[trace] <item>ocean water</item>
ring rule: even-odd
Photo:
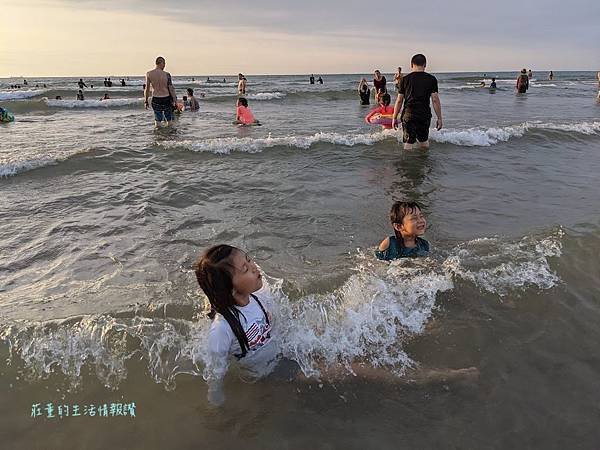
[[[29,79],[29,87],[12,91],[9,86],[23,80],[0,79],[0,105],[15,113],[15,123],[0,125],[0,383],[4,397],[0,410],[3,449],[265,448],[597,448],[599,440],[600,321],[600,105],[596,100],[598,85],[593,72],[556,72],[552,82],[539,72],[526,95],[514,95],[514,73],[438,73],[445,128],[431,132],[431,150],[402,151],[401,134],[368,125],[362,120],[371,107],[359,105],[356,87],[362,75],[329,75],[323,85],[309,85],[307,76],[249,76],[248,103],[263,127],[233,127],[237,82],[206,83],[205,77],[174,77],[179,97],[192,86],[200,100],[199,113],[183,112],[173,131],[154,130],[151,112],[143,109],[142,77],[130,77],[127,86],[99,87],[103,79],[86,79],[85,102],[75,101],[78,78]],[[190,265],[203,249],[218,242],[244,247],[258,262],[273,296],[275,333],[287,358],[295,360],[310,379],[290,381],[268,378],[251,384],[233,369],[226,380],[227,402],[219,409],[208,404],[202,372],[205,337],[210,323]],[[391,232],[387,213],[394,200],[415,200],[423,203],[432,251],[429,258],[383,263],[373,258],[374,247]],[[413,372],[475,368],[480,376],[424,384],[411,379]],[[91,415],[89,405],[136,403],[136,417]],[[348,367],[336,380],[319,376],[319,367],[337,365]],[[499,88],[493,93],[476,85],[496,75]],[[65,412],[49,414],[47,404],[70,406],[69,417]],[[361,364],[371,376],[353,375],[350,364]],[[74,404],[80,405],[82,416],[72,416]],[[98,100],[107,91],[112,100]]]

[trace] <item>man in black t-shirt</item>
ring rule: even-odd
[[[436,129],[440,130],[443,124],[442,119],[441,103],[439,98],[437,79],[432,75],[425,72],[426,62],[425,55],[417,54],[411,58],[411,73],[403,77],[400,84],[399,93],[395,104],[392,123],[394,129],[398,128],[397,117],[402,106],[401,120],[403,129],[404,150],[412,150],[414,143],[418,140],[422,149],[427,149],[429,145],[428,139],[431,120],[430,98],[437,116]]]

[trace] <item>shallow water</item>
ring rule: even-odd
[[[500,74],[496,93],[475,87],[482,74],[439,74],[445,129],[432,133],[432,150],[403,152],[396,133],[379,131],[361,121],[369,108],[358,106],[355,75],[327,76],[324,85],[309,86],[304,77],[250,77],[249,104],[264,126],[241,129],[230,125],[234,112],[235,84],[190,83],[190,77],[174,78],[179,92],[189,86],[206,93],[199,114],[183,113],[174,133],[153,132],[151,114],[141,108],[141,79],[133,87],[86,90],[86,102],[74,102],[76,79],[34,80],[50,87],[29,94],[6,89],[17,80],[0,80],[0,105],[15,112],[16,122],[0,127],[0,295],[2,348],[3,434],[13,448],[153,448],[244,447],[259,448],[336,448],[595,448],[600,436],[595,423],[600,362],[598,355],[600,216],[600,115],[593,72],[558,72],[555,81],[534,81],[526,96],[513,94],[513,74]],[[233,374],[227,379],[227,402],[222,410],[207,405],[201,354],[208,323],[202,316],[202,300],[189,267],[202,248],[223,241],[247,249],[258,261],[275,296],[276,331],[286,356],[297,361],[308,375],[322,364],[361,362],[380,371],[382,377],[301,382],[263,381],[248,385]],[[430,225],[426,235],[434,250],[429,258],[387,264],[374,261],[372,250],[390,231],[387,214],[392,201],[412,198],[422,203]],[[138,403],[138,417],[30,418],[32,403],[103,403],[127,400]],[[461,368],[473,366],[480,370],[479,381],[408,386],[391,375],[416,367]],[[106,90],[115,101],[95,102]],[[63,95],[63,103],[43,99]]]

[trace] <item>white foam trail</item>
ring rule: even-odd
[[[47,166],[56,164],[59,162],[57,159],[47,158],[38,159],[23,161],[7,163],[0,163],[0,178],[8,177],[13,176],[19,173],[28,171]]]
[[[94,100],[90,99],[86,100],[60,100],[46,99],[45,97],[44,101],[49,107],[58,108],[65,108],[69,109],[80,108],[106,108],[126,106],[141,104],[143,103],[143,99],[139,98],[134,99],[132,98],[125,98],[101,100]]]
[[[286,94],[281,92],[261,92],[263,93],[259,93],[249,94],[245,96],[247,99],[254,100],[267,100],[280,99],[286,96]]]
[[[48,91],[46,89],[36,90],[18,90],[0,91],[0,101],[12,100],[16,100],[29,98],[41,95]]]
[[[279,329],[282,351],[285,356],[298,362],[307,376],[319,376],[319,366],[341,363],[351,372],[350,362],[363,361],[374,367],[385,366],[397,372],[401,372],[415,364],[402,348],[403,342],[412,335],[421,333],[432,314],[437,294],[454,288],[450,277],[433,269],[430,260],[411,261],[402,259],[388,266],[361,266],[359,273],[350,277],[341,288],[330,294],[308,296],[292,303],[279,289],[274,309],[282,322]]]
[[[160,145],[170,148],[182,147],[197,152],[209,152],[217,154],[228,154],[232,152],[239,152],[256,153],[268,148],[280,146],[307,149],[316,144],[321,142],[344,146],[367,145],[372,145],[387,139],[395,139],[401,142],[401,132],[390,130],[385,130],[373,133],[362,134],[323,132],[305,136],[289,136],[257,138],[246,137],[242,138],[232,137],[215,138],[198,141],[165,142]],[[534,129],[570,132],[591,135],[600,133],[600,122],[584,122],[567,124],[541,123],[528,122],[521,124],[503,127],[481,128],[430,130],[430,137],[433,141],[461,146],[489,146],[515,138],[524,136],[527,131]]]
[[[126,86],[124,87],[131,86],[142,86],[145,84],[145,80],[126,80]],[[120,82],[120,80],[118,86],[121,87]]]
[[[449,143],[461,146],[489,146],[494,145],[500,142],[505,142],[512,138],[524,136],[527,131],[536,129],[541,130],[548,130],[579,133],[579,134],[592,135],[600,132],[600,122],[586,122],[557,124],[553,123],[545,123],[527,122],[518,125],[502,127],[482,128],[471,128],[463,130],[445,129],[438,131],[434,129],[430,131],[430,138],[436,142],[445,143]]]
[[[511,294],[515,298],[527,288],[550,289],[561,281],[549,266],[548,258],[560,256],[563,233],[560,229],[542,238],[527,236],[516,242],[498,238],[477,239],[458,245],[442,263],[433,257],[415,259],[407,258],[388,263],[376,261],[372,255],[361,255],[355,271],[340,288],[327,294],[311,295],[291,300],[282,289],[283,281],[264,276],[265,292],[259,294],[273,314],[273,335],[278,342],[283,355],[298,362],[307,376],[316,376],[324,365],[341,363],[351,372],[350,363],[359,361],[374,367],[384,367],[397,373],[416,364],[402,347],[412,336],[423,333],[434,311],[438,294],[454,289],[454,277],[474,283],[481,289],[501,297]],[[154,314],[151,319],[136,312],[133,317],[85,316],[79,320],[7,326],[0,330],[0,339],[8,344],[12,355],[21,357],[34,377],[45,377],[59,370],[75,384],[79,382],[84,363],[96,368],[97,377],[107,386],[114,388],[126,377],[126,361],[133,356],[146,358],[152,379],[173,389],[176,374],[184,373],[201,376],[204,370],[195,363],[202,363],[206,354],[206,338],[210,321],[178,319]]]
[[[450,257],[443,263],[445,270],[459,277],[472,282],[488,292],[494,293],[502,297],[516,290],[534,286],[543,289],[550,289],[559,283],[560,279],[551,269],[548,261],[548,257],[557,257],[561,255],[562,247],[561,240],[565,232],[560,229],[553,234],[539,241],[530,237],[526,237],[515,243],[496,238],[486,238],[473,240],[458,246]]]
[[[72,157],[78,154],[85,153],[91,150],[91,147],[82,146],[71,150],[61,150],[47,154],[38,158],[26,159],[19,161],[7,160],[4,158],[0,158],[0,178],[14,176],[20,173],[52,165],[55,165]]]
[[[513,137],[522,137],[526,131],[525,126],[519,125],[512,127],[490,128],[484,129],[472,128],[463,130],[443,129],[439,131],[434,129],[430,131],[430,137],[433,141],[441,143],[448,143],[461,146],[488,146],[507,141]]]
[[[163,143],[162,146],[173,147],[182,147],[199,152],[210,152],[218,154],[226,154],[236,151],[252,153],[260,152],[264,149],[279,146],[295,147],[302,149],[308,149],[313,145],[320,142],[325,142],[337,145],[352,146],[361,144],[366,145],[372,145],[391,136],[398,136],[393,132],[379,132],[371,134],[344,134],[332,132],[321,132],[313,135],[305,136],[296,136],[253,138],[248,137],[244,138],[236,138],[232,137],[207,139],[202,141],[196,142],[186,141]]]

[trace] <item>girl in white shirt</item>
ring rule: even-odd
[[[209,317],[213,319],[208,335],[204,377],[208,384],[208,399],[212,404],[219,405],[225,401],[222,385],[231,360],[237,359],[241,370],[245,373],[258,378],[271,373],[282,358],[276,339],[272,335],[272,318],[264,291],[258,292],[263,286],[262,275],[254,262],[244,251],[228,245],[217,245],[204,252],[193,266],[199,285],[207,296],[211,306]],[[390,371],[360,363],[352,363],[353,375],[370,380],[414,383],[448,382],[453,379],[464,380],[474,380],[480,375],[476,368],[431,370],[419,368],[411,373],[409,377],[403,380]],[[331,380],[344,378],[348,372],[347,368],[334,366],[319,368],[321,375]],[[295,370],[300,367],[294,362]]]
[[[272,337],[272,315],[267,309],[264,296],[262,301],[254,293],[260,290],[263,284],[261,273],[252,259],[243,251],[228,245],[218,245],[210,248],[200,256],[194,267],[198,283],[208,298],[211,306],[209,317],[213,319],[208,336],[208,355],[204,375],[209,385],[208,398],[211,403],[220,404],[224,402],[222,384],[231,359],[237,359],[242,370],[251,375],[257,377],[265,375],[272,371],[278,361],[278,349]]]

